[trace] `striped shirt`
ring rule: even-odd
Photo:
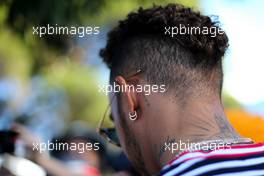
[[[202,151],[185,152],[181,154],[175,158],[166,165],[159,174],[159,176],[213,176],[211,175],[218,176],[264,176],[264,143],[258,143],[256,144],[234,145],[235,146],[224,147],[220,149],[215,150],[206,152]]]

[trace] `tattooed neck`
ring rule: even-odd
[[[200,123],[195,121],[195,122],[190,123],[187,125],[191,125],[192,128],[188,127],[189,130],[182,132],[187,134],[181,134],[181,136],[185,136],[185,138],[183,139],[179,139],[179,136],[175,135],[166,135],[168,136],[161,141],[163,142],[159,144],[157,148],[157,158],[159,162],[160,164],[161,162],[166,160],[166,163],[167,162],[175,156],[179,151],[179,150],[172,151],[174,144],[174,147],[180,143],[180,142],[187,141],[191,143],[197,143],[210,140],[223,140],[228,139],[228,140],[232,139],[236,140],[240,138],[238,134],[231,125],[225,116],[222,116],[215,114],[213,118],[212,118],[210,122],[201,121]],[[165,157],[170,157],[172,158],[167,158]]]
[[[226,117],[223,117],[216,114],[214,117],[216,125],[216,129],[214,134],[212,134],[212,137],[215,137],[219,139],[236,139],[240,138],[240,137],[233,127],[229,122]]]

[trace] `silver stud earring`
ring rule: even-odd
[[[135,121],[137,118],[137,112],[135,111],[133,112],[129,112],[129,117],[131,121]]]

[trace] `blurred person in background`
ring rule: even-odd
[[[24,142],[27,147],[27,153],[28,151],[27,157],[46,170],[48,174],[58,176],[97,176],[101,175],[100,170],[100,156],[99,151],[89,150],[90,151],[85,150],[81,153],[78,153],[78,149],[76,147],[76,151],[65,150],[63,154],[61,154],[59,160],[49,155],[49,151],[45,151],[33,150],[36,143],[41,144],[41,140],[37,136],[33,135],[30,131],[23,126],[18,124],[14,124],[12,129],[19,134],[19,138]],[[95,141],[94,141],[88,137],[87,138],[75,137],[71,137],[63,140],[58,140],[54,142],[54,144],[57,142],[63,142],[63,144],[75,143],[77,147],[79,143],[84,143],[91,142],[92,145]]]
[[[134,175],[138,175],[127,158],[123,153],[118,150],[114,152],[110,149],[107,150],[105,142],[101,138],[99,135],[92,130],[88,130],[85,126],[77,122],[72,124],[67,132],[61,136],[53,139],[54,143],[74,143],[78,144],[89,143],[94,145],[92,146],[99,146],[99,150],[86,150],[84,153],[81,149],[80,151],[74,150],[67,151],[59,150],[55,150],[51,151],[51,155],[56,158],[65,163],[70,167],[78,170],[78,166],[87,166],[87,162],[90,166],[90,170],[100,170],[102,174],[113,175],[124,175],[129,176]]]
[[[116,130],[103,128],[103,121],[99,126],[99,132],[111,142],[121,147],[139,172],[143,175],[192,175],[264,175],[264,143],[253,144],[252,140],[241,136],[236,132],[227,119],[222,103],[221,96],[223,78],[222,59],[228,46],[228,39],[226,34],[222,31],[213,38],[210,33],[204,34],[194,34],[188,33],[171,36],[171,32],[164,29],[171,29],[180,25],[198,28],[214,28],[219,31],[218,21],[213,21],[208,17],[183,6],[175,4],[170,4],[164,7],[157,6],[147,9],[140,8],[137,12],[130,13],[125,20],[120,21],[118,25],[109,33],[106,47],[99,53],[110,70],[110,85],[118,84],[123,87],[142,85],[166,85],[166,93],[152,93],[147,96],[144,92],[130,91],[113,92],[109,94],[111,106],[111,118],[114,122]],[[171,147],[181,143],[193,143],[204,146],[214,143],[225,146],[221,148],[210,148],[193,151],[191,147],[184,150],[176,149],[172,151]]]
[[[91,130],[82,131],[83,125],[77,124],[72,128],[62,135],[53,139],[51,143],[55,145],[66,144],[77,147],[71,149],[67,149],[59,148],[48,151],[39,151],[33,150],[36,143],[42,143],[39,137],[33,134],[27,128],[22,125],[18,124],[14,124],[13,129],[20,140],[26,144],[27,150],[26,158],[28,158],[46,170],[49,175],[68,176],[98,176],[103,174],[114,175],[126,175],[128,176],[137,174],[125,156],[121,153],[113,154],[109,155],[106,149],[105,143],[101,139],[98,135]],[[90,150],[90,146],[95,146],[94,150]],[[83,145],[88,143],[89,149]],[[79,148],[76,146],[80,146]]]

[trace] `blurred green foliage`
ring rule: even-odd
[[[62,61],[60,62],[54,63],[54,65],[43,70],[43,74],[45,78],[49,84],[54,87],[63,87],[69,98],[68,102],[71,109],[70,120],[81,120],[85,121],[89,120],[90,123],[94,125],[98,123],[98,118],[102,116],[102,110],[105,110],[106,106],[106,95],[98,93],[98,83],[95,78],[96,78],[97,72],[87,67],[82,67],[75,63],[70,63],[66,64]]]

